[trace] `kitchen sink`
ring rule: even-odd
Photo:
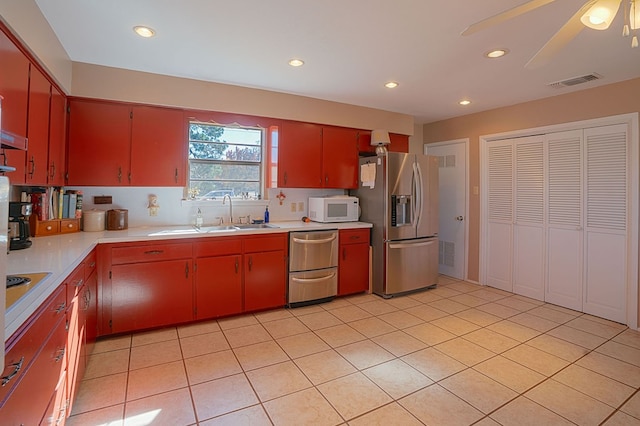
[[[202,233],[208,233],[229,231],[244,230],[258,229],[279,228],[279,227],[275,225],[260,223],[262,224],[243,224],[227,225],[223,225],[203,226],[199,228],[195,228],[197,232]]]
[[[235,228],[240,230],[245,229],[256,229],[275,228],[279,228],[278,226],[269,224],[261,223],[259,224],[240,224],[234,225]]]
[[[218,232],[227,231],[235,231],[237,228],[233,226],[229,225],[220,225],[216,226],[204,226],[197,228],[195,228],[197,232],[204,233]]]

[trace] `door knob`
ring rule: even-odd
[[[464,219],[464,217],[462,216],[457,216],[456,219],[458,221],[463,221]]]

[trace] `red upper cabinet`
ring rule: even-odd
[[[75,185],[117,186],[129,184],[130,165],[131,107],[124,104],[72,99],[69,104],[68,176],[68,185]]]
[[[2,130],[10,132],[18,136],[25,137],[27,132],[27,116],[29,73],[29,60],[18,48],[8,36],[0,30],[0,96],[2,96]],[[5,157],[1,160],[3,164],[15,167],[17,171],[6,173],[12,184],[25,183],[25,152],[20,150],[4,149]]]
[[[278,150],[278,187],[309,188],[340,188],[344,189],[357,187],[358,159],[358,131],[354,129],[324,126],[309,123],[293,122],[284,122],[279,133]]]
[[[48,172],[47,183],[54,186],[62,186],[65,182],[65,144],[66,102],[65,96],[53,86],[51,88],[50,109],[49,132]]]
[[[328,188],[338,188],[349,189],[358,187],[358,131],[353,129],[334,127],[323,127],[323,142],[322,171],[323,187]]]
[[[322,126],[308,123],[294,122],[283,122],[279,136],[278,157],[278,186],[292,188],[322,188]]]
[[[167,108],[140,106],[133,106],[131,162],[131,185],[138,186],[184,186],[186,182],[187,143],[186,122],[182,111]]]
[[[130,185],[141,186],[184,186],[186,182],[186,155],[187,151],[186,128],[182,111],[159,107],[133,106],[127,104],[79,99],[72,99],[70,103],[68,165],[68,185],[114,186]]]
[[[28,118],[28,125],[27,132],[28,142],[27,157],[26,180],[26,184],[47,185],[48,165],[48,158],[49,116],[51,85],[45,76],[37,68],[32,65],[30,72]]]

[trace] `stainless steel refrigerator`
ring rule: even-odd
[[[380,156],[361,157],[359,188],[351,193],[359,198],[361,213],[360,220],[372,223],[372,287],[374,293],[386,298],[394,295],[434,286],[438,283],[438,159],[434,156],[390,152]]]

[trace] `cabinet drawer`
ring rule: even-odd
[[[270,235],[258,236],[259,235],[244,238],[244,252],[247,253],[280,250],[284,250],[286,251],[288,243],[288,238],[287,234],[268,234]]]
[[[85,280],[86,282],[91,275],[96,269],[97,265],[97,258],[96,251],[95,249],[84,259],[84,263],[85,269],[84,267],[85,275]]]
[[[65,279],[64,283],[66,286],[66,298],[67,306],[70,306],[73,300],[79,293],[85,281],[85,275],[84,266],[85,265],[81,264]]]
[[[60,233],[66,233],[77,232],[81,229],[79,225],[80,219],[64,219],[60,221]]]
[[[60,221],[56,220],[52,220],[48,221],[36,221],[34,236],[40,236],[58,234],[60,231]]]
[[[206,257],[235,254],[240,254],[242,250],[242,241],[240,238],[226,237],[213,237],[205,241],[194,243],[194,257]]]
[[[5,383],[0,389],[0,405],[1,407],[10,391],[19,381],[43,343],[52,330],[53,325],[60,319],[64,317],[66,307],[64,285],[62,285],[44,302],[42,308],[37,311],[30,319],[25,322],[25,326],[14,334],[7,343],[5,357],[5,364],[0,385]]]
[[[112,248],[112,264],[120,264],[146,262],[162,261],[188,258],[192,257],[192,243],[179,243],[177,244],[165,244],[118,247]]]
[[[339,242],[342,246],[344,244],[363,243],[369,243],[370,233],[370,228],[364,228],[362,229],[352,229],[340,230],[339,237]]]

